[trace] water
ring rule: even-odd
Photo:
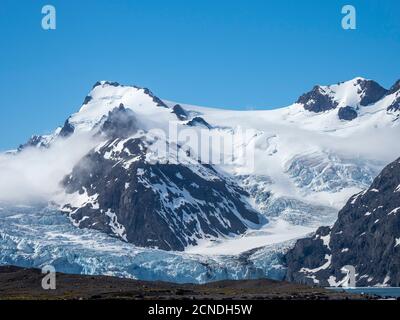
[[[375,295],[384,298],[388,298],[393,297],[395,298],[400,297],[400,287],[361,287],[357,288],[329,288],[327,289],[343,291],[350,293],[359,294]]]

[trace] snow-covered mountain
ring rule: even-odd
[[[350,121],[357,117],[357,110],[361,107],[370,105],[375,103],[384,97],[389,92],[374,81],[361,78],[357,78],[353,80],[329,86],[315,86],[312,91],[303,95],[298,99],[297,103],[302,104],[306,110],[317,113],[334,109],[338,109],[338,117],[342,120],[348,120]]]
[[[72,171],[62,182],[65,193],[58,202],[76,226],[97,229],[140,246],[155,247],[167,250],[183,250],[190,245],[196,245],[198,240],[212,238],[227,237],[244,233],[249,227],[255,228],[264,220],[248,202],[249,195],[232,179],[219,171],[210,164],[199,161],[190,155],[191,149],[180,143],[171,141],[168,136],[162,134],[167,133],[172,122],[181,130],[185,127],[196,127],[209,129],[201,118],[195,117],[187,121],[180,120],[184,111],[176,107],[170,108],[148,90],[135,87],[127,87],[107,82],[102,82],[95,85],[80,111],[69,118],[60,132],[67,132],[72,135],[90,131],[100,143],[75,165]]]
[[[356,78],[349,81],[329,86],[317,86],[302,96],[292,105],[280,109],[260,111],[236,111],[202,107],[162,100],[147,89],[105,81],[96,83],[85,99],[79,111],[71,115],[62,126],[47,136],[35,136],[15,152],[1,157],[1,167],[7,168],[18,159],[21,170],[27,170],[51,153],[50,159],[62,159],[79,148],[79,154],[51,175],[57,182],[57,188],[46,189],[46,197],[60,208],[76,227],[95,229],[136,245],[171,250],[185,250],[187,254],[212,255],[232,255],[262,247],[284,243],[306,235],[320,226],[333,224],[339,210],[351,195],[367,188],[385,165],[400,155],[400,148],[396,140],[399,135],[400,83],[387,90],[371,80]],[[212,161],[204,161],[204,155]],[[47,170],[41,166],[44,175]]]
[[[121,239],[145,247],[156,247],[167,250],[183,250],[189,245],[196,245],[199,239],[214,238],[221,236],[230,236],[242,234],[250,227],[256,227],[262,220],[259,214],[248,203],[249,194],[239,187],[235,181],[219,172],[212,166],[195,161],[177,144],[175,154],[178,158],[169,158],[168,163],[150,162],[155,157],[154,144],[159,141],[142,132],[133,136],[125,137],[120,133],[114,135],[86,155],[74,168],[72,172],[62,182],[67,194],[67,204],[62,207],[63,211],[67,212],[76,226],[97,229],[117,236]],[[103,134],[106,126],[114,133],[122,130],[126,132],[119,119],[127,120],[127,110],[122,105],[117,109],[112,110],[102,128]],[[117,113],[118,120],[112,124],[110,120]]]

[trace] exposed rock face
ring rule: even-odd
[[[374,181],[369,189],[352,197],[340,212],[337,221],[332,228],[326,227],[319,228],[314,236],[297,241],[295,247],[287,253],[285,258],[288,269],[286,278],[290,281],[304,283],[335,286],[346,280],[347,276],[342,269],[347,265],[355,266],[356,275],[356,286],[388,285],[393,286],[400,286],[400,158],[386,167]]]
[[[305,109],[309,111],[317,113],[326,111],[337,108],[338,103],[331,98],[325,91],[321,86],[315,86],[311,91],[301,96],[297,101],[297,103],[303,104]]]
[[[387,90],[379,85],[378,83],[372,80],[358,79],[357,83],[360,87],[359,91],[357,92],[359,93],[361,98],[360,103],[361,106],[366,106],[374,103],[378,101],[384,97],[387,93]]]
[[[328,111],[340,107],[339,114],[339,118],[343,120],[352,120],[356,116],[355,109],[361,106],[367,106],[375,103],[380,100],[388,94],[388,90],[380,86],[377,82],[361,78],[357,78],[350,81],[344,82],[329,86],[316,86],[309,92],[301,96],[297,101],[297,103],[302,104],[305,110],[317,113]]]
[[[389,112],[395,112],[400,111],[400,93],[398,96],[393,102],[387,109]]]
[[[152,138],[142,132],[132,137],[135,120],[133,112],[121,105],[108,114],[100,129],[101,134],[105,134],[108,140],[93,150],[80,161],[62,183],[65,188],[68,200],[63,208],[77,227],[99,230],[139,246],[152,247],[168,250],[182,250],[189,245],[194,245],[201,239],[243,234],[250,226],[255,226],[261,222],[259,215],[247,202],[248,194],[232,180],[216,171],[212,166],[202,164],[190,158],[187,153],[178,146],[174,152],[181,159],[161,159],[154,148],[160,141]]]
[[[69,119],[67,119],[64,124],[64,125],[61,130],[59,134],[60,136],[66,138],[64,137],[69,137],[73,132],[74,134],[74,127],[69,121]]]
[[[354,108],[347,106],[345,107],[341,107],[338,112],[339,119],[342,120],[350,121],[355,119],[358,115],[356,110]]]
[[[37,147],[41,148],[42,147],[46,147],[47,141],[44,136],[33,135],[26,143],[22,144],[18,147],[18,151],[21,151],[26,148],[31,147]]]
[[[169,107],[159,98],[152,93],[153,92],[148,89],[149,88],[144,88],[144,90],[145,94],[150,95],[148,96],[152,97],[154,103],[155,102],[157,106],[167,108]]]
[[[183,109],[181,105],[178,104],[173,107],[173,111],[172,112],[176,115],[179,120],[183,121],[188,119],[188,115],[186,111]]]
[[[194,117],[194,118],[190,120],[187,124],[189,126],[200,126],[205,127],[209,129],[211,129],[212,128],[210,124],[207,122],[201,117]]]
[[[133,111],[125,108],[123,104],[120,104],[118,108],[115,108],[111,111],[109,113],[106,119],[103,123],[100,130],[101,133],[106,135],[110,139],[122,138],[126,138],[134,134],[138,130],[137,125],[137,121]]]
[[[388,92],[388,94],[392,94],[397,92],[400,91],[400,79],[398,80],[397,80],[393,86],[392,86]]]
[[[83,105],[85,105],[89,103],[91,101],[92,101],[93,98],[89,95],[87,96],[86,96],[83,102]]]
[[[106,85],[112,86],[114,87],[118,87],[122,85],[117,82],[104,81],[102,82],[99,81],[95,83],[92,88],[96,88],[97,86]]]
[[[398,80],[391,88],[389,91],[389,94],[394,94],[395,96],[395,97],[392,103],[388,106],[387,111],[390,112],[395,112],[400,111],[400,80]]]

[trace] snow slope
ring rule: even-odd
[[[313,228],[325,224],[331,225],[335,220],[337,212],[345,203],[350,196],[367,187],[384,165],[400,154],[400,148],[396,141],[400,131],[396,114],[388,112],[387,108],[396,98],[396,94],[391,94],[376,103],[366,106],[359,107],[360,98],[353,86],[360,78],[351,81],[325,88],[337,93],[335,97],[339,105],[352,105],[359,108],[358,117],[352,121],[339,120],[336,109],[320,113],[305,111],[302,105],[297,103],[285,108],[265,111],[233,111],[187,105],[181,105],[187,110],[195,112],[217,129],[222,123],[225,128],[236,128],[240,127],[255,129],[258,133],[255,139],[255,161],[253,170],[247,170],[242,166],[224,166],[224,170],[237,177],[240,182],[250,193],[256,207],[271,220],[271,226],[266,226],[266,231],[275,224],[282,225],[282,220],[288,223],[285,230],[279,230],[276,234],[288,236],[298,225],[299,229],[293,232],[293,236],[299,236],[303,227]],[[248,243],[261,244],[250,236],[246,235],[232,242],[234,248],[240,250],[242,244],[248,236]],[[204,247],[211,247],[201,253],[217,251],[226,245],[214,245],[210,243]],[[265,244],[272,242],[271,238],[265,237]],[[311,230],[305,229],[303,235]]]

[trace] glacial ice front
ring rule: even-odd
[[[74,227],[66,216],[55,210],[45,207],[20,207],[0,208],[0,265],[14,265],[24,267],[41,267],[48,264],[53,265],[58,272],[97,275],[108,275],[145,280],[161,280],[182,283],[186,282],[197,283],[228,279],[248,279],[264,277],[275,279],[281,279],[285,271],[280,262],[281,255],[291,243],[287,242],[256,249],[237,255],[205,256],[180,252],[167,252],[162,250],[141,248],[114,238],[93,230],[81,229]]]

